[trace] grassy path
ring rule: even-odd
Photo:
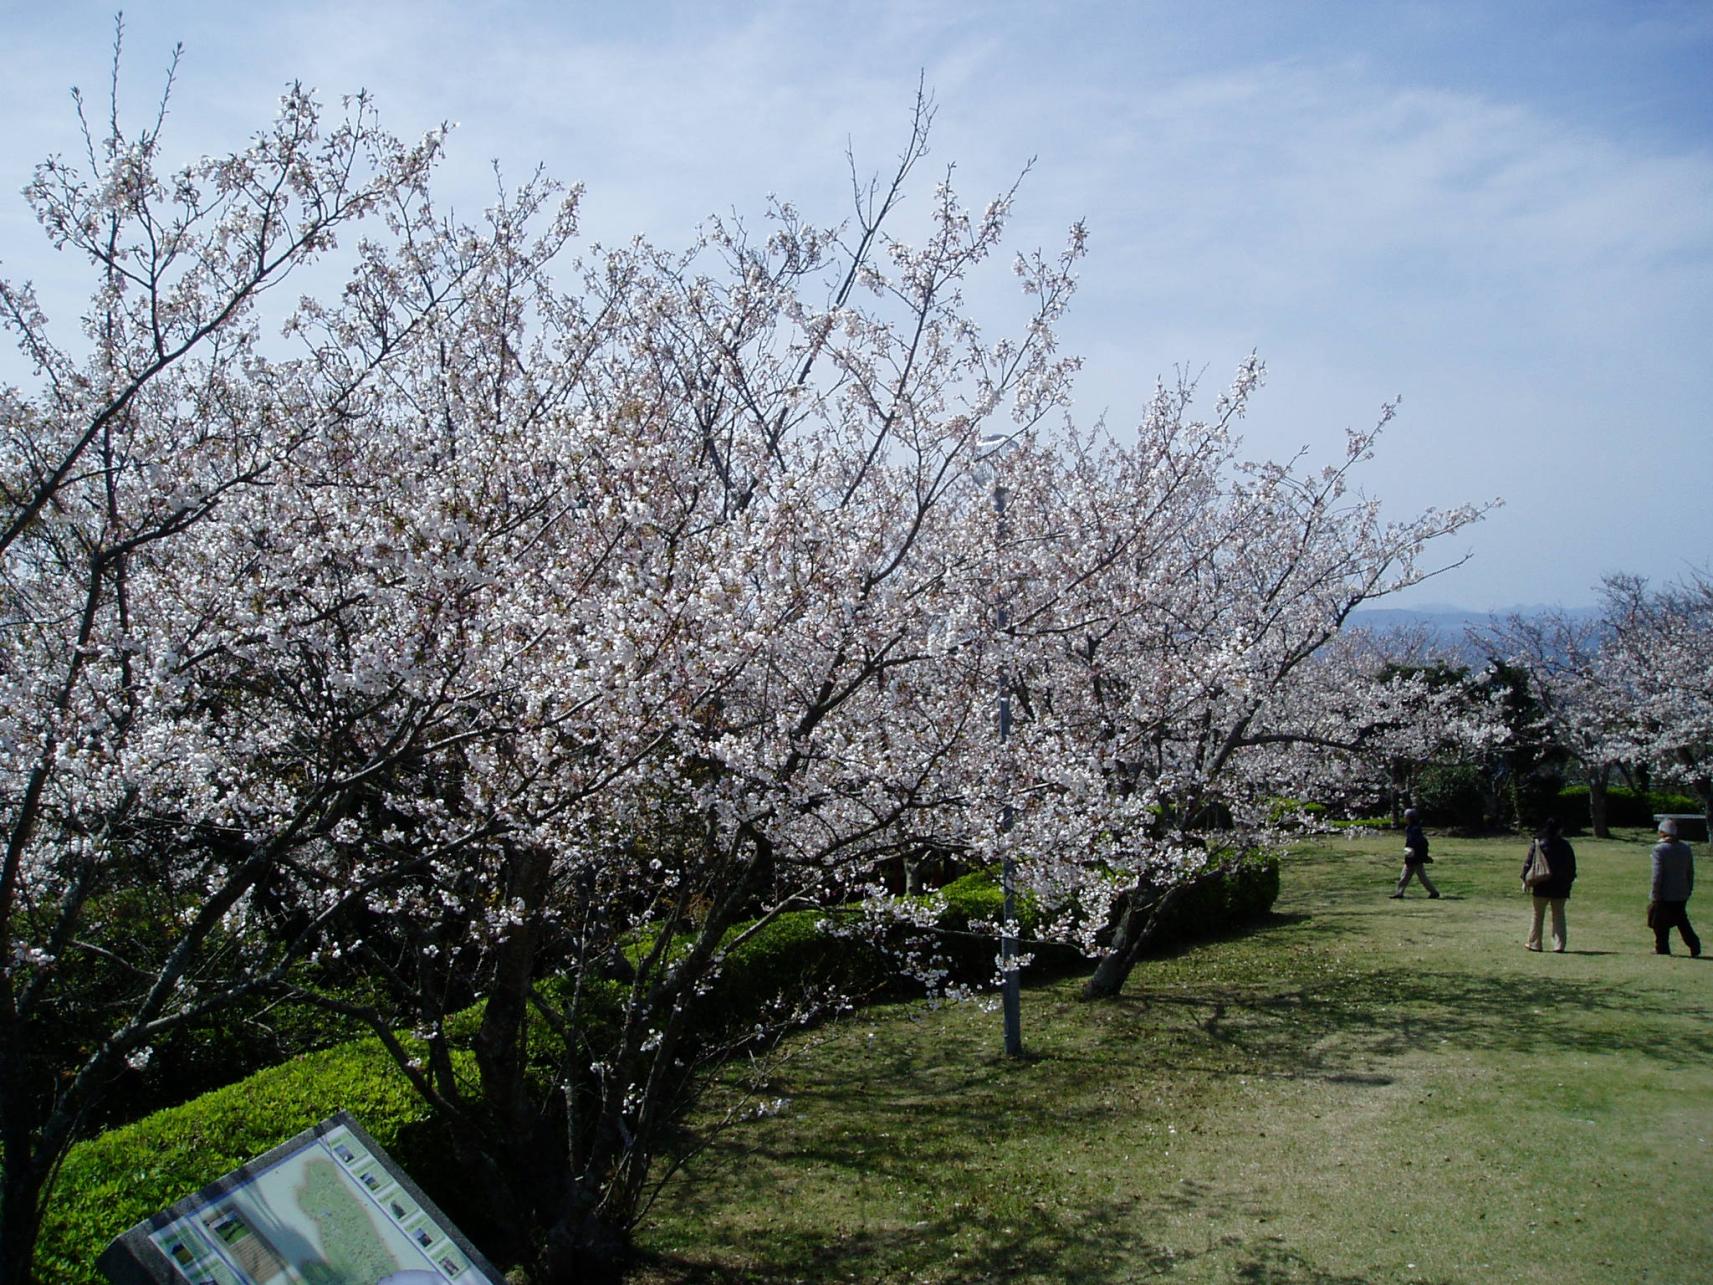
[[[1072,980],[1025,990],[1023,1062],[998,1057],[999,1017],[972,1006],[871,1009],[801,1045],[772,1088],[790,1108],[736,1128],[694,1163],[645,1227],[638,1285],[690,1281],[928,1281],[1607,1282],[1713,1280],[1713,959],[1656,958],[1644,923],[1648,849],[1642,840],[1577,843],[1581,875],[1569,906],[1570,953],[1527,953],[1518,842],[1435,840],[1433,874],[1445,897],[1387,901],[1398,844],[1387,835],[1323,844],[1290,859],[1274,920],[1261,931],[1142,966],[1119,1002],[1081,1005]],[[1703,894],[1700,928],[1713,945],[1713,897]]]

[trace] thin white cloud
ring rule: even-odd
[[[1688,102],[1680,50],[1713,42],[1713,14],[1704,4],[1508,11],[1473,5],[1398,7],[1387,30],[1364,8],[1152,4],[316,4],[241,12],[212,4],[161,4],[131,18],[126,75],[141,103],[179,36],[188,46],[171,139],[189,152],[230,146],[263,121],[283,83],[296,76],[328,97],[366,86],[401,134],[458,120],[442,188],[465,209],[490,199],[497,157],[514,180],[541,162],[565,181],[587,181],[586,228],[601,240],[644,230],[669,245],[687,241],[695,222],[734,207],[754,216],[770,191],[798,202],[812,218],[843,218],[850,197],[842,152],[850,139],[861,166],[883,169],[901,142],[919,72],[941,105],[922,193],[948,162],[972,200],[1006,186],[1031,155],[1040,158],[1018,205],[1022,243],[1056,244],[1072,219],[1088,218],[1092,251],[1066,345],[1090,357],[1082,388],[1121,425],[1156,375],[1186,361],[1222,384],[1232,362],[1257,345],[1274,369],[1250,432],[1260,448],[1288,451],[1304,440],[1329,440],[1402,391],[1405,413],[1375,475],[1375,488],[1404,502],[1448,502],[1503,491],[1513,500],[1490,529],[1497,550],[1523,517],[1562,506],[1632,512],[1646,501],[1650,479],[1704,457],[1713,365],[1713,152],[1706,137],[1663,125],[1660,103]],[[15,188],[28,160],[68,143],[65,84],[103,87],[109,13],[85,1],[0,11],[0,35],[14,35],[0,105],[17,127],[0,140],[0,175]],[[1575,598],[1603,570],[1671,561],[1663,540],[1646,553],[1634,532],[1577,531],[1561,567],[1534,565],[1530,595]],[[1459,579],[1471,597],[1504,600],[1510,550],[1482,558]],[[35,233],[16,203],[0,205],[0,254],[15,273]],[[1676,540],[1713,555],[1713,513],[1700,505]],[[1597,497],[1581,461],[1595,461],[1609,494]],[[1586,102],[1558,64],[1588,78]],[[999,293],[972,296],[983,310],[1003,306]]]

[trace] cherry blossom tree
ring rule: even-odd
[[[1010,196],[969,212],[942,183],[920,247],[882,230],[927,146],[926,101],[891,185],[860,187],[854,225],[821,231],[780,205],[765,241],[717,221],[687,256],[636,245],[594,253],[565,293],[547,271],[574,229],[575,205],[542,180],[500,196],[481,227],[439,220],[424,183],[439,137],[408,150],[377,130],[364,102],[330,135],[308,97],[294,92],[274,129],[243,153],[160,177],[158,126],[131,140],[113,117],[85,172],[51,160],[30,193],[56,244],[85,253],[102,275],[84,364],[53,348],[26,286],[6,286],[8,322],[45,377],[38,393],[6,392],[8,853],[4,881],[7,1278],[21,1278],[52,1170],[105,1082],[173,1030],[289,980],[324,1006],[369,1020],[449,1126],[462,1162],[489,1179],[501,1253],[557,1275],[613,1246],[643,1206],[651,1163],[704,1054],[689,1033],[725,955],[788,906],[847,899],[933,805],[924,782],[962,734],[955,701],[938,700],[948,580],[981,423],[1001,410],[1026,427],[1055,408],[1074,363],[1055,356],[1050,325],[1067,298],[1080,232],[1063,259],[1018,262],[1031,303],[1017,340],[987,340],[962,311],[960,281],[996,250]],[[349,284],[333,301],[305,300],[286,323],[304,354],[287,360],[262,341],[256,304],[264,289],[366,214],[383,234],[356,245]],[[86,955],[120,963],[131,989],[81,1065],[56,1066],[40,1035]],[[157,951],[116,951],[106,907],[143,889],[151,902]],[[449,1021],[480,997],[474,1084],[460,1072]],[[388,995],[366,1005],[291,968],[300,960]],[[542,1043],[560,1050],[541,1088]]]
[[[1713,580],[1706,571],[1697,571],[1664,588],[1651,589],[1643,578],[1625,575],[1608,577],[1603,584],[1613,694],[1625,705],[1634,755],[1652,766],[1662,779],[1683,783],[1694,795],[1713,828]]]
[[[1068,292],[1080,235],[1061,258],[1020,264],[1031,307],[1017,341],[988,341],[962,313],[958,283],[996,249],[1009,197],[971,213],[940,184],[921,246],[894,241],[881,228],[926,148],[926,104],[889,187],[863,189],[852,227],[817,231],[781,205],[763,242],[717,220],[690,254],[670,256],[640,244],[592,255],[570,296],[550,290],[533,251],[488,259],[464,307],[442,310],[374,413],[432,427],[453,529],[496,550],[460,604],[458,647],[482,675],[482,720],[411,797],[387,793],[383,828],[361,827],[343,860],[368,871],[370,919],[322,922],[413,1011],[421,1053],[386,1029],[386,1010],[363,1011],[452,1129],[463,1161],[482,1176],[501,1257],[532,1260],[552,1279],[613,1254],[649,1198],[656,1154],[705,1072],[704,1013],[724,960],[786,909],[849,901],[925,827],[916,818],[960,804],[940,775],[972,721],[944,642],[965,550],[975,445],[983,421],[1002,410],[1027,427],[1057,406],[1070,365],[1054,354],[1050,327]],[[451,1020],[473,977],[483,997],[474,1086],[459,1068]],[[471,564],[464,546],[432,551],[436,577]],[[445,854],[403,872],[406,852]]]
[[[890,897],[882,871],[924,845],[1014,867],[1061,934],[1104,956],[1090,991],[1117,990],[1164,896],[1275,836],[1266,800],[1302,776],[1287,748],[1362,745],[1337,719],[1329,649],[1354,606],[1429,575],[1431,542],[1478,516],[1470,507],[1392,522],[1349,488],[1380,430],[1353,435],[1343,460],[1323,469],[1245,462],[1236,429],[1263,374],[1252,359],[1203,422],[1188,384],[1160,390],[1131,441],[1064,422],[1075,363],[1054,344],[1085,242],[1011,259],[1023,303],[993,331],[969,315],[964,286],[999,260],[1013,193],[971,209],[941,180],[908,240],[896,228],[927,152],[932,105],[919,97],[906,147],[884,182],[853,181],[854,215],[830,229],[774,203],[761,230],[718,218],[678,254],[639,241],[573,255],[578,195],[538,175],[465,224],[436,212],[427,181],[441,135],[408,147],[380,130],[363,98],[334,123],[295,89],[274,125],[239,153],[164,174],[159,122],[128,136],[113,111],[81,164],[47,161],[28,193],[55,247],[87,259],[98,278],[81,356],[58,349],[27,285],[0,286],[5,322],[37,370],[36,387],[0,392],[4,871],[0,886],[0,1071],[6,1280],[22,1280],[52,1174],[107,1083],[161,1040],[247,996],[293,994],[373,1028],[445,1127],[492,1254],[559,1280],[613,1260],[662,1179],[661,1153],[721,1057],[758,1047],[829,995],[805,995],[737,1031],[718,1025],[718,984],[734,953],[795,907],[885,930],[933,907]],[[118,995],[89,1049],[55,1046],[52,1018],[93,968]],[[339,252],[344,288],[271,313],[269,291],[295,268]],[[1017,715],[1003,738],[994,724],[1000,696]]]
[[[1615,669],[1611,625],[1607,619],[1578,619],[1556,611],[1525,616],[1513,614],[1495,627],[1486,643],[1493,651],[1527,672],[1552,739],[1578,764],[1589,787],[1590,823],[1596,837],[1609,837],[1607,790],[1615,770],[1634,755],[1634,714]]]
[[[1344,460],[1319,470],[1243,462],[1235,428],[1263,374],[1251,358],[1205,422],[1190,417],[1193,387],[1161,388],[1132,445],[1075,436],[1008,452],[999,465],[1015,532],[999,555],[1006,624],[994,644],[1022,710],[1016,729],[978,779],[1003,797],[977,810],[990,816],[1004,802],[1017,818],[1002,838],[1021,859],[1026,884],[1044,904],[1072,907],[1064,924],[1081,923],[1084,946],[1096,947],[1095,931],[1112,921],[1088,995],[1111,995],[1121,986],[1165,900],[1240,852],[1265,844],[1280,747],[1332,742],[1353,749],[1361,737],[1350,728],[1332,729],[1320,703],[1326,669],[1310,663],[1338,633],[1354,606],[1429,575],[1421,556],[1432,540],[1476,518],[1474,507],[1388,523],[1374,502],[1348,494],[1352,471],[1368,458],[1380,428],[1351,436]]]
[[[1508,736],[1489,694],[1483,692],[1466,667],[1421,630],[1376,630],[1358,627],[1341,630],[1304,669],[1294,701],[1308,733],[1278,743],[1271,772],[1281,788],[1311,799],[1366,803],[1384,799],[1393,827],[1402,826],[1402,809],[1418,800],[1422,773],[1432,764],[1486,756]]]
[[[237,153],[162,172],[161,119],[127,134],[114,107],[102,123],[84,118],[86,158],[43,162],[26,192],[55,250],[89,262],[96,277],[79,356],[57,345],[28,283],[0,283],[0,318],[36,372],[34,391],[0,390],[0,648],[0,731],[5,852],[0,878],[0,1140],[4,1155],[0,1279],[25,1280],[43,1192],[106,1085],[169,1034],[268,984],[290,956],[235,931],[283,861],[334,825],[357,783],[403,755],[422,730],[403,712],[367,756],[328,722],[314,744],[264,746],[267,733],[246,722],[242,689],[208,681],[221,656],[289,643],[290,618],[312,611],[313,590],[261,555],[288,535],[262,525],[235,535],[235,514],[271,487],[362,399],[384,353],[350,354],[337,374],[267,356],[260,338],[258,302],[296,270],[333,250],[346,228],[421,194],[441,136],[408,147],[380,131],[366,99],[329,123],[301,90],[290,91],[275,122]],[[102,980],[102,1029],[67,1043],[59,1034],[93,970]],[[399,296],[394,343],[410,332],[412,302]]]

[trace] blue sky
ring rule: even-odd
[[[1017,206],[1016,243],[1057,247],[1072,220],[1087,220],[1091,246],[1064,347],[1087,358],[1076,414],[1126,427],[1157,377],[1186,366],[1212,395],[1252,348],[1270,373],[1245,429],[1252,455],[1328,454],[1394,396],[1404,403],[1363,483],[1395,512],[1503,495],[1506,505],[1446,551],[1472,560],[1403,600],[1477,608],[1593,601],[1600,575],[1625,570],[1668,581],[1713,559],[1713,3],[1033,3],[440,3],[435,0],[257,6],[164,0],[128,11],[123,97],[138,114],[150,108],[174,42],[186,44],[167,142],[186,156],[234,147],[266,120],[283,85],[299,78],[329,99],[365,87],[397,133],[457,121],[440,190],[468,209],[492,192],[491,161],[519,179],[540,162],[559,178],[586,183],[586,236],[611,242],[637,232],[677,245],[708,212],[757,212],[774,192],[823,222],[845,216],[847,143],[863,167],[884,168],[902,142],[919,74],[939,105],[932,166],[950,165],[972,203],[1003,188],[1035,157]],[[42,155],[78,147],[68,87],[99,100],[106,86],[114,9],[79,1],[0,3],[0,272],[35,279],[50,303],[80,277],[50,255],[16,193]],[[977,295],[976,305],[1002,316],[1009,300]]]

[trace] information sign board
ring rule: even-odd
[[[500,1285],[502,1278],[369,1135],[343,1111],[137,1225],[110,1244],[96,1264],[115,1285]]]

